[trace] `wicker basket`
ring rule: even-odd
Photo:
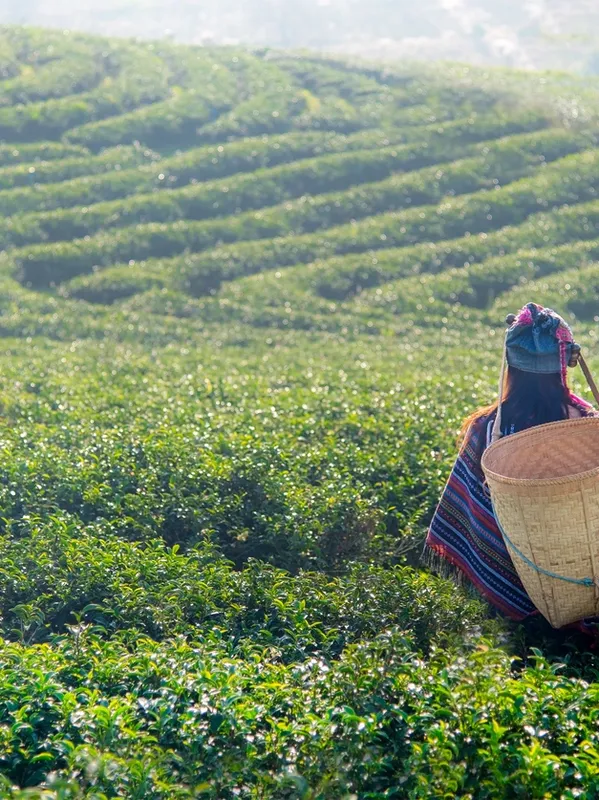
[[[519,576],[533,603],[554,628],[599,614],[599,418],[592,417],[542,425],[498,440],[484,452],[482,466],[491,493],[495,514]]]

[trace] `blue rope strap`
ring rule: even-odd
[[[537,572],[552,578],[558,579],[569,583],[591,587],[595,585],[595,581],[591,578],[584,578],[580,579],[570,578],[542,568],[537,565],[521,552],[511,540],[505,532],[495,514],[497,525],[505,540],[510,547],[519,557],[526,564]]]

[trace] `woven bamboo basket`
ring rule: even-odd
[[[482,466],[491,495],[495,514],[519,576],[534,605],[555,628],[586,618],[599,615],[599,418],[591,417],[542,425],[497,440],[483,453]]]

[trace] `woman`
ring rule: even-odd
[[[513,619],[520,620],[537,613],[517,574],[496,522],[481,466],[481,457],[486,447],[499,436],[509,435],[536,425],[594,414],[592,407],[569,390],[567,382],[567,367],[577,350],[570,329],[561,317],[551,310],[529,302],[516,316],[507,319],[511,324],[506,334],[504,364],[507,368],[504,381],[502,372],[503,400],[498,414],[498,402],[477,411],[467,418],[462,429],[462,445],[428,532],[426,543],[429,560],[435,567],[454,569],[471,582],[491,604]]]

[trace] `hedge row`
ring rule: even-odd
[[[277,60],[303,84],[320,95],[338,94],[360,108],[361,112],[372,113],[383,118],[392,128],[423,125],[450,120],[478,111],[493,111],[497,98],[484,96],[480,93],[471,92],[467,95],[442,87],[434,91],[423,91],[423,87],[410,85],[392,86],[384,77],[373,72],[365,73],[338,63],[318,61],[314,59],[285,56]]]
[[[344,300],[356,294],[391,282],[399,278],[422,273],[441,273],[452,268],[466,269],[473,265],[484,273],[487,259],[501,258],[503,254],[534,248],[544,249],[551,243],[557,246],[581,240],[581,245],[572,245],[575,259],[577,247],[586,248],[586,240],[593,239],[599,226],[599,203],[594,201],[532,215],[526,222],[517,226],[508,226],[497,231],[435,243],[424,243],[365,254],[335,257],[303,269],[304,274],[303,283],[309,283],[309,289],[327,300]],[[500,265],[493,260],[494,268],[500,273]],[[371,293],[374,298],[378,295],[378,290]]]
[[[500,189],[449,200],[437,207],[424,207],[389,215],[384,215],[316,234],[245,243],[195,257],[189,272],[190,289],[201,294],[214,289],[215,274],[225,280],[276,267],[308,262],[333,255],[414,244],[423,240],[434,241],[494,230],[519,221],[542,208],[581,202],[596,197],[599,172],[599,154],[594,150],[580,155],[570,156],[548,166],[534,177],[521,180]]]
[[[114,57],[118,62],[119,72],[113,77],[107,76],[96,90],[78,95],[68,96],[41,102],[0,108],[0,138],[18,142],[55,138],[77,125],[83,124],[91,119],[100,119],[123,112],[141,105],[161,100],[169,93],[169,72],[164,62],[152,52],[150,45],[133,45],[128,43],[121,46]]]
[[[415,244],[423,240],[438,241],[475,233],[488,232],[518,222],[541,208],[581,202],[596,197],[599,175],[599,158],[596,152],[588,152],[578,156],[572,156],[548,166],[537,176],[519,181],[504,188],[453,199],[436,207],[425,207],[367,219],[352,225],[342,226],[322,233],[243,243],[193,257],[186,269],[187,277],[186,286],[192,294],[201,295],[217,289],[221,281],[278,267],[308,262],[338,254],[345,254]]]
[[[250,640],[233,649],[228,632],[156,642],[140,634],[106,640],[85,625],[50,648],[3,643],[0,652],[6,720],[4,780],[6,797],[24,800],[32,793],[10,788],[10,783],[37,786],[51,769],[50,797],[105,796],[188,800],[203,794],[207,800],[247,800],[251,798],[402,797],[411,800],[457,797],[499,800],[518,798],[593,798],[599,790],[595,722],[598,686],[534,651],[524,663],[465,629],[463,649],[436,646],[430,658],[422,658],[409,634],[392,627],[351,646],[333,661],[318,654],[301,665],[281,659],[277,635],[271,645],[253,646]],[[300,608],[296,609],[288,638],[318,639],[320,624],[309,633],[300,626]],[[279,600],[287,611],[289,598]],[[360,605],[369,603],[359,594]]]
[[[286,122],[293,127],[331,129],[334,125],[337,130],[347,132],[364,126],[387,125],[398,128],[395,109],[398,104],[414,106],[403,110],[405,122],[417,126],[462,115],[463,104],[435,104],[435,114],[427,104],[417,106],[425,100],[416,93],[411,98],[408,91],[396,89],[365,75],[314,63],[314,76],[312,72],[313,61],[308,61],[305,67],[293,59],[281,58],[274,61],[286,70],[288,83],[290,74],[304,88],[293,97],[294,91],[288,84],[283,93],[294,103],[304,107],[298,115],[298,109],[285,105],[283,112],[277,107],[281,105],[280,92],[285,80],[258,81],[247,102],[231,112],[216,123],[203,129],[199,134],[217,138],[245,136],[251,131],[257,132],[272,130],[273,125],[283,126]],[[269,118],[267,109],[278,114],[276,122]],[[468,107],[468,114],[475,109]],[[491,107],[487,103],[485,112]]]
[[[30,243],[80,238],[110,227],[124,227],[133,222],[169,222],[181,219],[202,219],[241,212],[256,206],[274,205],[284,199],[306,194],[319,195],[325,190],[360,182],[358,188],[340,191],[266,210],[258,217],[237,216],[224,231],[220,224],[215,227],[212,243],[302,233],[387,211],[437,202],[446,194],[462,194],[505,184],[532,173],[536,167],[587,147],[592,137],[572,135],[564,131],[547,130],[538,134],[525,134],[465,149],[479,156],[401,175],[385,181],[385,165],[390,154],[390,171],[418,167],[431,161],[436,164],[444,154],[444,142],[439,153],[433,143],[423,151],[410,146],[321,157],[240,176],[211,184],[203,184],[151,195],[139,195],[129,200],[98,204],[82,210],[77,209],[11,218],[0,224],[0,244],[22,246]],[[348,146],[363,141],[366,137],[358,136],[348,141]],[[379,181],[375,183],[360,183],[365,178]],[[186,180],[186,172],[178,172]],[[165,181],[171,177],[165,172]]]
[[[135,109],[115,117],[85,124],[68,131],[65,140],[84,145],[95,151],[108,146],[136,141],[149,146],[170,149],[176,146],[189,146],[197,140],[197,129],[213,120],[237,103],[239,90],[231,72],[214,57],[196,51],[186,60],[183,71],[178,59],[174,59],[171,69],[187,88],[175,85],[169,98],[151,105]]]
[[[567,157],[547,166],[532,178],[525,178],[498,190],[483,191],[446,201],[439,206],[427,206],[374,217],[319,233],[243,242],[194,257],[190,262],[187,285],[192,294],[201,295],[216,289],[222,281],[280,266],[288,266],[334,255],[415,244],[425,238],[430,241],[456,238],[465,234],[492,231],[523,219],[542,207],[581,202],[596,197],[599,174],[599,152],[586,151],[581,154]],[[92,269],[95,264],[107,265],[119,258],[123,260],[172,255],[185,249],[198,250],[206,241],[206,223],[175,223],[168,226],[150,225],[117,233],[110,237],[105,233],[92,240],[45,246],[35,246],[15,251],[15,262],[22,280],[34,286],[48,285]]]
[[[214,104],[208,103],[201,91],[175,91],[169,99],[133,110],[128,113],[97,122],[90,123],[73,129],[65,137],[67,141],[82,144],[94,151],[117,144],[138,141],[144,145],[152,147],[169,148],[192,145],[197,138],[197,129],[217,117],[231,105],[226,99]]]
[[[44,161],[59,160],[74,157],[79,157],[90,154],[87,149],[78,145],[71,145],[60,142],[41,142],[33,144],[24,144],[14,145],[0,144],[0,167],[11,166],[22,163]]]
[[[319,193],[328,188],[342,189],[362,181],[367,177],[383,179],[397,169],[398,152],[394,147],[375,150],[351,152],[302,161],[173,191],[135,197],[130,200],[92,206],[84,211],[58,212],[43,216],[36,231],[36,219],[27,217],[6,222],[8,230],[20,226],[23,236],[29,236],[28,231],[42,239],[48,230],[52,238],[69,239],[79,231],[81,236],[109,227],[111,219],[123,225],[136,220],[170,219],[181,220],[221,216],[274,204],[308,193]],[[76,252],[84,254],[86,249],[93,260],[96,252],[104,251],[103,261],[92,263],[113,263],[119,251],[130,252],[130,258],[141,258],[144,227],[137,227],[114,232],[113,245],[107,241],[107,235],[100,235],[84,244],[78,241],[41,246],[22,255],[24,259],[41,257],[50,261],[59,250],[67,271],[73,268],[68,255],[70,246]],[[175,228],[174,245],[168,245],[169,226],[162,227],[166,249],[172,247],[171,255],[186,247],[180,239],[185,226]],[[189,233],[193,232],[193,224],[189,224]],[[207,227],[200,222],[200,231]],[[196,250],[191,240],[188,246]]]
[[[291,75],[281,69],[272,61],[257,57],[247,52],[236,51],[228,65],[236,79],[239,87],[237,102],[231,110],[198,129],[198,143],[222,142],[229,138],[233,138],[286,132],[292,128],[292,118],[301,111],[303,104],[298,93],[299,87]]]
[[[424,150],[410,146],[328,156],[239,176],[226,182],[199,185],[163,193],[135,197],[130,200],[95,205],[88,208],[9,218],[0,225],[0,245],[7,246],[85,237],[107,227],[126,226],[129,221],[167,221],[185,218],[202,218],[235,212],[256,204],[273,203],[297,194],[316,193],[326,188],[359,182],[364,175],[369,178],[384,177],[385,172],[438,160],[445,153],[445,143],[441,142],[441,153],[432,144]],[[342,192],[266,210],[259,217],[244,215],[215,225],[205,224],[196,231],[204,234],[202,247],[225,241],[268,237],[313,230],[393,209],[437,201],[447,193],[460,194],[510,181],[529,173],[541,159],[546,162],[589,144],[586,137],[550,130],[536,134],[526,134],[466,149],[483,154],[476,158],[448,165],[441,171],[432,168]],[[353,146],[365,140],[361,136],[344,143]],[[123,231],[119,246],[125,247],[128,235]],[[97,251],[93,241],[87,245],[90,254]],[[132,231],[128,236],[139,240],[139,231]],[[109,247],[104,253],[105,263],[111,258]],[[302,138],[290,143],[305,147]],[[200,249],[200,245],[189,242],[190,249]],[[60,259],[66,258],[68,251],[62,248]],[[75,243],[76,252],[83,253],[81,246]],[[142,258],[136,250],[130,258]],[[337,139],[328,141],[334,147]]]
[[[176,187],[202,180],[211,180],[241,172],[251,172],[256,169],[279,165],[299,159],[328,153],[345,152],[361,149],[373,149],[395,143],[396,136],[373,130],[347,136],[334,133],[316,132],[295,132],[279,136],[250,138],[221,145],[200,147],[162,159],[156,166],[99,176],[92,181],[82,178],[64,182],[59,185],[38,186],[0,193],[0,206],[8,215],[68,208],[79,205],[87,206],[157,189]],[[414,153],[419,149],[413,145]],[[401,141],[401,133],[397,137]]]
[[[177,635],[208,633],[217,621],[222,633],[228,632],[232,642],[276,643],[285,661],[301,661],[318,653],[334,660],[347,645],[395,623],[413,635],[415,647],[426,653],[433,643],[464,632],[477,623],[484,623],[483,604],[470,600],[450,583],[403,567],[354,566],[340,578],[319,572],[304,572],[296,575],[257,561],[237,571],[215,548],[205,543],[190,547],[186,555],[172,550],[155,538],[144,546],[109,534],[106,524],[68,525],[61,514],[57,521],[31,531],[27,547],[16,537],[2,544],[4,570],[0,578],[4,638],[10,636],[10,626],[18,625],[18,609],[32,604],[44,611],[44,620],[37,630],[37,642],[67,632],[68,618],[87,609],[91,619],[104,622],[112,634],[132,628],[159,641]],[[299,607],[307,595],[313,599],[309,606]],[[368,590],[370,603],[359,602]]]
[[[40,163],[26,163],[0,168],[0,189],[5,191],[11,188],[36,184],[50,184],[54,182],[67,181],[80,176],[90,176],[115,171],[130,169],[147,163],[158,158],[157,154],[149,150],[133,146],[117,146],[106,150],[96,156],[82,154],[67,158]],[[1,199],[0,208],[4,209]]]
[[[197,132],[198,142],[216,142],[253,136],[279,134],[292,130],[295,126],[295,120],[309,107],[305,94],[289,86],[280,90],[269,89],[240,102],[237,106],[214,121],[203,126]]]
[[[360,102],[366,98],[390,94],[390,88],[387,84],[356,70],[349,72],[323,60],[312,58],[306,55],[300,56],[289,54],[277,53],[275,60],[276,65],[292,75],[303,86],[319,95],[337,95],[352,102]],[[413,99],[414,105],[418,99]]]
[[[377,300],[379,290],[370,293],[366,290],[409,276],[427,273],[437,274],[454,267],[462,267],[526,248],[544,248],[549,241],[558,245],[582,239],[582,259],[585,247],[584,241],[594,237],[599,223],[599,203],[593,202],[533,215],[522,225],[453,240],[377,250],[381,243],[373,239],[371,251],[332,257],[293,267],[286,271],[283,291],[288,292],[295,286],[299,306],[305,307],[315,297],[330,301],[343,301],[364,291],[364,302],[351,307],[356,312]],[[183,256],[165,260],[155,259],[129,265],[118,265],[75,278],[60,288],[61,294],[97,303],[110,303],[153,289],[186,288],[186,275],[203,263],[206,292],[217,290],[223,279],[223,271],[219,264],[206,260],[205,254]],[[267,280],[255,287],[263,303],[281,304],[281,290],[277,279],[273,289]],[[246,250],[250,275],[258,272],[260,253],[251,254]],[[245,285],[240,290],[246,303],[257,305],[258,300]],[[227,272],[227,278],[237,276]],[[577,257],[574,245],[573,258]],[[285,240],[274,240],[280,244]]]
[[[94,89],[106,75],[107,60],[102,57],[101,48],[83,53],[66,52],[61,58],[44,63],[35,69],[3,82],[0,86],[0,107],[42,101],[52,98],[74,95]]]
[[[456,121],[443,125],[384,134],[376,130],[360,132],[345,136],[334,133],[296,133],[231,142],[212,147],[202,147],[161,161],[156,169],[106,175],[93,180],[79,179],[54,186],[24,188],[0,193],[0,206],[7,215],[93,204],[163,187],[180,185],[189,181],[223,177],[239,171],[248,171],[265,166],[272,166],[321,152],[317,137],[321,136],[322,152],[345,152],[362,148],[372,148],[387,144],[403,143],[401,169],[412,169],[439,161],[448,161],[471,152],[470,148],[462,143],[466,138],[470,144],[545,127],[545,120],[535,115],[524,114],[504,123],[493,117]],[[564,136],[564,131],[554,130],[557,146]]]
[[[505,183],[532,172],[541,162],[581,146],[585,141],[564,136],[564,140],[551,154],[543,136],[518,137],[519,148],[513,140],[480,148],[486,153],[474,158],[400,175],[390,180],[383,180],[396,169],[404,148],[386,148],[307,159],[287,165],[261,170],[210,183],[199,184],[176,190],[137,196],[130,199],[98,204],[85,208],[8,218],[0,226],[0,245],[5,247],[39,242],[77,239],[113,227],[125,227],[133,222],[168,222],[182,220],[205,219],[278,203],[299,195],[320,194],[326,189],[342,189],[311,200],[266,210],[258,219],[243,214],[231,220],[228,226],[216,225],[211,243],[313,230],[386,210],[435,202],[447,194],[461,194]],[[344,186],[361,183],[366,178],[381,181],[346,192]],[[436,159],[434,148],[427,148],[421,160]],[[210,225],[204,225],[207,234]]]
[[[510,311],[521,307],[530,300],[523,299],[523,295],[538,298],[549,307],[555,307],[561,313],[596,323],[599,319],[599,263],[586,264],[583,257],[580,263],[569,269],[560,270],[559,274],[532,280],[524,292],[521,286],[516,286],[497,299],[489,313],[500,319],[502,314],[509,313],[503,310],[507,307]],[[589,254],[599,262],[599,246]]]
[[[437,202],[448,193],[463,194],[507,182],[533,171],[539,164],[539,155],[528,154],[526,146],[519,151],[512,147],[510,159],[503,159],[503,147],[488,146],[485,156],[401,175],[391,181],[364,187],[356,193],[358,211],[341,195],[328,195],[313,208],[309,203],[300,204],[297,217],[293,206],[267,210],[258,215],[246,215],[212,224],[204,221],[196,223],[184,221],[161,226],[154,224],[102,233],[90,239],[35,246],[18,250],[14,256],[24,267],[28,276],[42,269],[52,282],[60,282],[83,272],[89,272],[94,265],[107,265],[121,260],[173,255],[186,249],[197,251],[216,244],[223,240],[259,238],[321,227],[337,222],[340,216],[345,220],[378,212],[390,206],[402,207]],[[398,152],[394,147],[378,150],[330,156],[257,172],[223,183],[205,184],[147,198],[135,198],[127,203],[127,213],[133,220],[155,215],[204,218],[228,213],[269,202],[273,204],[295,196],[358,183],[366,176],[383,178],[395,169]],[[76,219],[84,218],[84,233],[102,227],[106,219],[120,211],[111,204],[89,209],[85,215],[77,214]],[[73,234],[76,229],[64,227],[65,213],[57,217],[61,232]],[[35,221],[24,219],[26,232],[35,231]]]
[[[519,293],[531,291],[533,297],[538,297],[535,280],[556,272],[560,275],[548,282],[553,285],[563,286],[567,281],[565,276],[568,270],[579,270],[586,264],[599,258],[599,240],[590,240],[531,250],[518,250],[512,254],[496,257],[459,269],[453,269],[433,275],[422,275],[391,282],[376,290],[371,290],[360,295],[356,302],[357,307],[374,307],[390,311],[395,314],[411,313],[436,307],[439,303],[464,305],[475,308],[488,308],[500,297],[501,306],[510,301],[502,295],[521,284],[527,286]]]

